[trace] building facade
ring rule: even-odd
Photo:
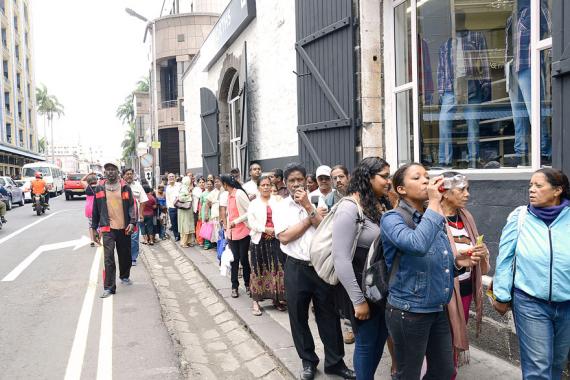
[[[2,69],[3,74],[0,80],[0,93],[2,97],[4,106],[0,108],[0,175],[8,175],[19,176],[21,168],[24,164],[44,159],[38,152],[38,142],[35,99],[35,90],[32,37],[31,13],[29,0],[20,0],[6,1],[2,0],[0,4],[0,15],[1,37],[3,64]]]
[[[239,166],[245,178],[249,163],[259,161],[266,170],[300,160],[310,172],[320,165],[345,164],[351,171],[361,158],[373,155],[385,157],[393,171],[406,162],[421,162],[434,176],[450,169],[465,173],[470,180],[471,196],[469,207],[477,221],[495,262],[501,230],[509,213],[517,206],[528,203],[527,185],[534,170],[554,165],[570,171],[570,153],[564,142],[570,144],[570,130],[565,124],[564,96],[570,97],[570,87],[563,81],[570,70],[564,28],[565,3],[545,0],[343,0],[279,2],[231,0],[184,75],[184,92],[186,99],[201,99],[186,105],[187,166],[200,174],[218,174]],[[497,316],[486,301],[484,334],[471,342],[497,355],[516,361],[519,353],[511,319]]]

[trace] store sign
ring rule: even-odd
[[[159,141],[152,141],[151,144],[151,148],[154,149],[160,149],[161,147],[161,142]]]
[[[220,17],[200,49],[200,59],[204,64],[204,71],[207,71],[255,17],[256,15],[256,5],[255,0],[231,0],[229,4]]]

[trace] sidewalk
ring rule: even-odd
[[[264,348],[266,352],[273,356],[290,377],[297,378],[301,368],[301,363],[293,344],[287,312],[280,312],[274,309],[270,301],[262,302],[263,316],[252,316],[251,309],[252,304],[241,282],[240,297],[235,299],[230,297],[231,288],[230,279],[220,276],[215,250],[205,251],[193,248],[183,250],[168,240],[152,247],[153,255],[163,256],[168,253],[183,252],[176,260],[176,264],[188,268],[195,268],[205,279],[212,291],[220,297],[222,303],[251,334]],[[521,379],[520,369],[503,360],[495,357],[471,346],[470,357],[470,365],[461,368],[457,379],[476,380],[488,380],[500,378],[504,380]],[[312,313],[310,313],[310,325],[314,336],[317,353],[321,359],[316,379],[338,378],[324,374],[322,364],[324,356],[323,349]],[[390,379],[390,357],[386,346],[382,360],[376,374],[375,379]],[[354,344],[345,346],[345,360],[348,366],[352,369],[352,357],[354,348]],[[144,246],[143,250],[146,264],[148,268],[149,256],[145,253],[149,247]],[[187,297],[191,299],[192,289],[188,289]],[[189,259],[192,265],[186,262],[182,257]]]

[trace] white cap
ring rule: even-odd
[[[329,166],[323,165],[321,166],[319,166],[316,170],[316,174],[315,174],[317,178],[320,176],[326,176],[330,177],[331,175],[331,169]]]

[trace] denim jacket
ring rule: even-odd
[[[446,231],[445,218],[431,209],[427,210],[423,215],[402,200],[399,206],[412,214],[416,229],[410,228],[399,213],[392,211],[385,213],[381,220],[382,240],[388,271],[391,271],[396,255],[401,254],[396,273],[390,279],[388,303],[399,309],[417,313],[427,313],[443,311],[445,306],[450,302],[454,286],[454,256]]]

